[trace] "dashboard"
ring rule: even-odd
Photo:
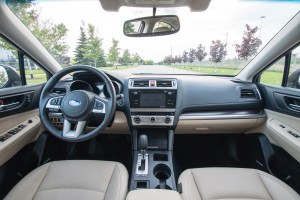
[[[112,81],[117,95],[117,104],[116,115],[108,128],[107,132],[112,133],[130,133],[133,129],[160,128],[173,130],[177,133],[181,134],[188,133],[241,133],[259,126],[264,123],[266,116],[263,110],[263,99],[256,85],[252,83],[241,81],[233,77],[204,76],[198,75],[139,75],[125,74],[118,72],[105,72]],[[86,90],[94,93],[106,98],[110,98],[106,90],[106,84],[95,75],[85,72],[77,72],[70,78],[59,82],[53,90],[53,93],[64,93],[77,90]],[[59,112],[53,112],[48,115],[53,118],[57,125],[61,125],[59,118]]]

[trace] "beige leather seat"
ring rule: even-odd
[[[181,174],[178,182],[182,184],[182,200],[218,200],[222,199],[231,200],[241,200],[239,199],[248,200],[299,200],[300,199],[299,195],[283,182],[273,176],[261,171],[253,169],[229,168],[200,168],[196,169],[188,169]]]
[[[46,164],[36,169],[29,174],[18,183],[6,197],[5,200],[97,200],[103,199],[108,200],[122,200],[126,199],[128,179],[128,173],[125,167],[121,164],[116,162],[102,161],[77,161],[59,161]]]

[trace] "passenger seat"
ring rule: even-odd
[[[182,199],[185,200],[225,200],[236,200],[238,199],[249,200],[300,200],[299,195],[285,183],[271,175],[261,171],[253,169],[235,168],[198,168],[196,169],[190,169],[186,170],[180,175],[178,183],[182,185]]]

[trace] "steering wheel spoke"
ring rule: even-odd
[[[76,125],[75,126],[75,130],[71,130],[72,124],[69,120],[65,119],[64,121],[63,128],[63,137],[68,138],[74,139],[79,137],[83,132],[85,128],[86,124],[86,121],[78,121]]]
[[[107,99],[102,98],[98,96],[95,96],[94,104],[92,112],[94,113],[92,114],[104,114],[107,112],[107,108],[110,106],[108,106],[109,102]]]
[[[49,98],[49,99],[46,105],[46,108],[50,110],[51,111],[57,111],[61,108],[60,107],[63,96],[57,96],[53,97]]]

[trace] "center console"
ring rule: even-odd
[[[174,126],[177,97],[177,79],[129,79],[129,86],[130,117],[131,118],[133,145],[133,166],[130,186],[130,190],[143,189],[161,189],[176,190],[176,186],[173,165],[173,143],[174,133],[172,127]]]

